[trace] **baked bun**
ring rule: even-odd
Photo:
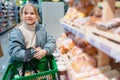
[[[77,55],[76,59],[75,57],[71,64],[73,69],[75,70],[73,71],[79,72],[88,71],[94,69],[96,67],[96,63],[95,59],[94,59],[91,57],[83,53],[78,55]]]

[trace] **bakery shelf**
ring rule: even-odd
[[[113,77],[112,75],[114,75],[114,77],[119,77],[117,76],[119,76],[119,72],[116,70],[114,69],[113,71],[110,65],[107,65],[102,67],[94,68],[93,70],[80,72],[79,73],[74,71],[73,66],[72,68],[70,61],[71,63],[70,59],[69,59],[67,54],[61,54],[61,58],[62,57],[64,61],[67,66],[67,72],[70,80],[84,80],[85,79],[89,80],[91,76],[92,77],[94,77],[98,78],[95,76],[99,76],[100,75],[105,77],[106,78],[108,79],[106,80],[110,79],[114,78]],[[106,76],[107,77],[104,76],[105,74]],[[100,80],[101,80],[101,78],[99,79]],[[110,74],[111,72],[112,74]],[[96,80],[98,79],[96,79],[94,79]]]
[[[100,50],[102,51],[109,56],[116,60],[116,62],[120,62],[120,49],[119,51],[120,47],[120,43],[119,45],[120,41],[118,40],[120,40],[120,36],[112,33],[108,31],[105,31],[98,29],[97,28],[92,26],[93,27],[88,26],[90,27],[83,28],[85,29],[85,33],[81,33],[78,28],[77,30],[76,28],[69,25],[63,22],[61,22],[62,27],[67,30],[75,34],[75,35],[79,35],[80,37],[85,39],[91,44],[96,47]]]
[[[96,28],[97,27],[87,27],[86,30],[86,39],[89,43],[93,45],[105,53],[109,56],[116,60],[116,62],[120,62],[120,49],[119,51],[120,47],[120,43],[119,45],[120,42],[119,39],[120,41],[120,36],[118,35],[116,35],[108,31],[104,31]]]
[[[85,28],[83,27],[79,29],[76,28],[63,22],[60,22],[62,27],[66,30],[71,32],[76,35],[77,35],[82,38],[85,38],[84,31]]]
[[[86,39],[89,43],[97,48],[98,48],[98,54],[97,59],[98,57],[98,63],[104,63],[106,62],[103,62],[107,60],[106,58],[108,57],[108,64],[106,65],[109,65],[110,61],[110,57],[114,59],[117,62],[115,63],[119,63],[120,61],[120,35],[113,33],[113,31],[109,30],[104,31],[104,30],[99,29],[92,25],[82,26],[84,25],[79,25],[80,29],[77,27],[77,28],[73,26],[71,21],[70,23],[69,20],[67,20],[64,22],[65,21],[61,22],[60,20],[61,25],[65,30],[66,31],[72,32],[73,34],[77,35],[81,38],[82,38]],[[63,60],[64,58],[65,63],[68,67],[67,66],[68,73],[70,80],[90,80],[88,79],[94,80],[89,76],[92,76],[94,78],[94,70],[92,70],[91,72],[80,73],[76,73],[73,69],[70,63],[71,62],[69,58],[70,57],[66,55],[68,54],[62,54]],[[103,10],[105,11],[101,14],[105,14],[104,15],[101,20],[104,22],[105,21],[107,21],[113,18],[114,18],[114,10],[112,6],[114,6],[113,2],[116,0],[110,0],[112,1],[106,0],[104,0],[104,4],[108,4],[107,5],[103,5]],[[101,69],[98,69],[100,67],[103,67],[105,66],[104,65],[100,65],[102,66],[98,66],[97,65],[97,69],[94,69],[97,70],[98,70],[97,76],[96,73],[95,75],[97,78],[95,78],[95,80],[103,80],[103,79],[98,79],[98,77],[101,78],[100,77],[101,73],[103,75],[110,74],[112,74],[108,77],[109,79],[110,80],[112,79],[110,78],[114,75],[114,77],[115,77],[117,73],[119,77],[119,72],[115,70],[111,70],[111,67],[110,66],[106,66],[110,68],[107,68],[104,70],[108,69],[110,70],[100,73],[100,75],[99,74],[99,70]],[[118,4],[118,9],[120,3],[118,2],[114,5]],[[83,79],[83,77],[86,77],[86,79]],[[116,73],[115,75],[113,74],[112,73],[116,72],[114,73]],[[87,75],[82,75],[84,74],[89,74]],[[109,80],[107,79],[105,79],[107,80]],[[108,14],[109,13],[111,14]],[[93,74],[90,74],[91,73]]]

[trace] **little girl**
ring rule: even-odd
[[[39,60],[45,56],[45,55],[52,54],[56,47],[55,40],[53,37],[53,36],[46,32],[46,31],[43,26],[38,23],[38,22],[40,19],[37,9],[33,4],[27,3],[29,4],[27,4],[23,7],[22,8],[20,12],[20,16],[21,22],[19,26],[18,24],[18,26],[14,28],[10,35],[9,39],[9,43],[8,52],[10,55],[10,62],[17,61],[23,61],[26,51],[29,51],[27,52],[31,53],[32,57],[30,57],[31,59],[34,58],[38,60]]]

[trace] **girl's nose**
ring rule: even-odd
[[[30,17],[31,15],[32,14],[28,14],[26,15]]]

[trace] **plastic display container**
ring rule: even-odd
[[[57,69],[56,61],[55,60],[53,56],[51,55],[52,56],[47,56],[38,61],[39,60],[33,60],[32,63],[34,63],[35,67],[39,72],[37,73],[31,74],[28,76],[19,76],[19,70],[22,66],[22,62],[16,62],[12,64],[8,65],[8,66],[3,76],[2,80],[56,80],[56,74],[58,70]],[[29,69],[29,71],[33,69],[28,65],[26,65],[28,71]]]

